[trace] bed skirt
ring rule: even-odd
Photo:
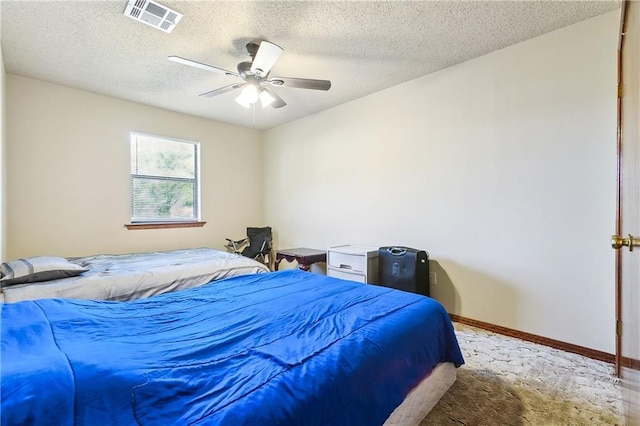
[[[400,405],[396,408],[385,422],[384,426],[402,426],[419,425],[456,380],[456,368],[453,363],[447,362],[438,364],[431,374],[421,381],[407,396]]]

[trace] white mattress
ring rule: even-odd
[[[401,426],[418,425],[423,420],[440,399],[448,390],[455,381],[457,376],[456,369],[453,363],[439,363],[431,374],[421,381],[407,396],[400,405],[396,408],[385,422],[384,426]]]
[[[250,258],[210,248],[190,249],[118,255],[99,255],[67,260],[89,270],[76,277],[49,281],[7,286],[2,291],[2,302],[8,302],[48,298],[66,298],[123,301],[147,297],[172,291],[199,286],[211,281],[233,276],[268,271],[266,266]]]

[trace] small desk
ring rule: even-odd
[[[326,262],[326,251],[307,248],[294,248],[292,249],[277,250],[276,252],[274,270],[278,271],[280,262],[284,259],[288,262],[296,261],[299,265],[299,269],[308,272],[312,264],[319,262]]]

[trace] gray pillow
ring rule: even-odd
[[[36,257],[24,258],[3,263],[0,266],[0,285],[3,286],[16,284],[46,281],[76,276],[88,270],[78,265],[71,263],[64,258],[51,256],[40,256]]]

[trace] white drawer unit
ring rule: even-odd
[[[343,245],[339,246],[329,247],[327,254],[327,275],[338,278],[366,283],[370,283],[374,284],[378,283],[378,248],[374,247],[354,245]]]

